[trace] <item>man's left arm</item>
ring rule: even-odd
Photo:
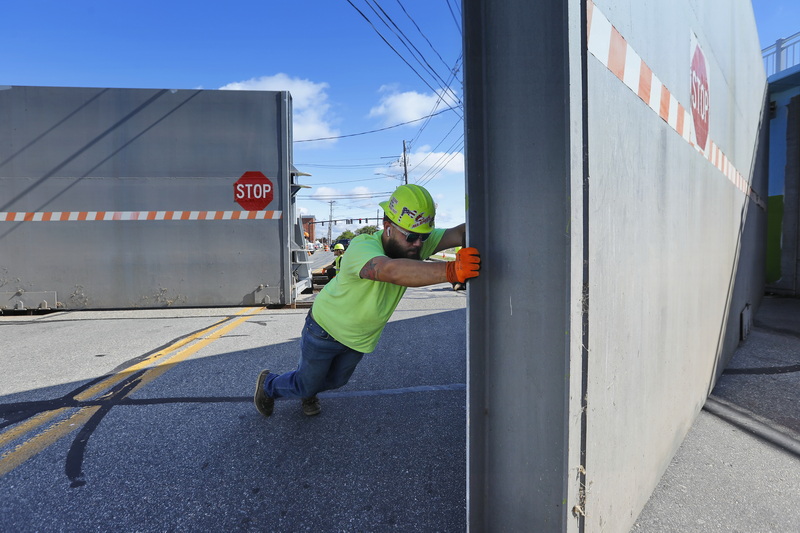
[[[460,225],[447,229],[441,239],[433,253],[446,249],[453,248],[466,245],[465,240],[466,227],[464,223]]]

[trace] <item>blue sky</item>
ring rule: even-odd
[[[774,44],[777,39],[789,37],[800,32],[800,3],[796,0],[753,0],[752,4],[762,49]]]
[[[291,90],[294,108],[294,162],[299,169],[313,175],[302,180],[313,187],[298,194],[300,211],[327,220],[332,199],[335,218],[376,217],[379,203],[401,182],[403,140],[408,146],[409,182],[425,184],[438,202],[437,226],[448,227],[464,221],[464,143],[463,134],[460,2],[456,0],[246,0],[221,3],[178,0],[138,0],[134,3],[110,0],[29,0],[4,3],[0,26],[0,84],[91,87],[241,89]],[[762,48],[800,31],[800,4],[797,0],[753,1]],[[347,226],[334,226],[334,236]],[[337,139],[302,142],[329,136]],[[416,120],[436,112],[430,120]],[[405,35],[405,45],[396,34]]]
[[[400,163],[405,139],[408,149],[409,182],[425,184],[439,203],[438,226],[447,227],[464,221],[463,111],[457,106],[462,94],[460,3],[456,0],[380,0],[381,13],[374,1],[351,0],[249,0],[220,3],[177,0],[138,0],[134,3],[110,0],[27,0],[19,2],[5,2],[0,20],[0,85],[151,88],[256,89],[292,91],[293,102],[295,166],[313,176],[300,178],[313,187],[298,194],[298,206],[305,213],[327,220],[333,198],[334,218],[376,217],[379,201],[385,200],[403,178]],[[372,9],[374,8],[418,49],[427,72]],[[430,119],[369,134],[350,136],[419,119],[433,113],[440,113]],[[347,136],[327,141],[300,142],[306,139]],[[397,54],[385,43],[370,23],[398,50]],[[346,228],[343,224],[334,227],[334,235]]]

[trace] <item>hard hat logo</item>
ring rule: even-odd
[[[409,216],[412,220],[411,229],[417,228],[421,226],[426,224],[434,228],[434,216],[428,216],[424,213],[418,213],[417,210],[412,210],[404,206],[398,219],[402,220],[404,216]]]

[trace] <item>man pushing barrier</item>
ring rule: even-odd
[[[435,205],[427,189],[417,185],[400,185],[388,200],[380,203],[384,211],[383,230],[370,235],[363,234],[354,238],[341,259],[338,273],[318,294],[306,319],[300,342],[301,356],[296,370],[279,375],[264,369],[258,376],[254,398],[256,409],[265,417],[272,415],[275,398],[300,398],[305,416],[319,415],[321,408],[316,393],[345,386],[364,354],[374,351],[382,332],[408,287],[418,287],[447,282],[462,283],[480,274],[480,255],[476,248],[466,247],[459,250],[453,262],[429,262],[423,261],[440,250],[461,246],[464,242],[466,229],[464,224],[448,229],[434,228]]]

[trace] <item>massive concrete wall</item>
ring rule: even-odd
[[[749,2],[686,1],[504,2],[465,1],[465,24],[469,243],[485,252],[484,276],[470,288],[469,511],[473,530],[627,531],[647,500],[740,338],[740,325],[758,305],[763,284],[764,197],[763,158],[756,158],[765,102],[765,80],[753,15]],[[531,234],[509,238],[507,217],[522,214]]]
[[[69,309],[266,304],[291,303],[294,282],[290,268],[290,231],[293,209],[290,191],[291,155],[291,101],[287,92],[27,87],[5,87],[0,97],[0,307],[35,307],[43,300]],[[272,202],[263,209],[271,215],[252,220],[234,200],[234,183],[247,171],[261,171],[273,182]]]
[[[592,13],[587,64],[590,206],[588,215],[590,284],[586,462],[588,494],[586,501],[587,520],[599,530],[602,524],[615,531],[635,518],[702,405],[738,340],[740,315],[747,303],[755,307],[763,277],[739,280],[754,287],[733,298],[745,216],[764,216],[758,197],[750,194],[758,134],[765,102],[765,79],[751,7],[748,2],[641,2],[597,0]],[[700,116],[692,105],[696,58],[704,57],[709,99],[707,136],[702,147]],[[643,92],[645,80],[630,79],[628,70],[645,65],[652,71],[649,99]],[[620,71],[615,45],[639,56],[625,59],[625,71]]]

